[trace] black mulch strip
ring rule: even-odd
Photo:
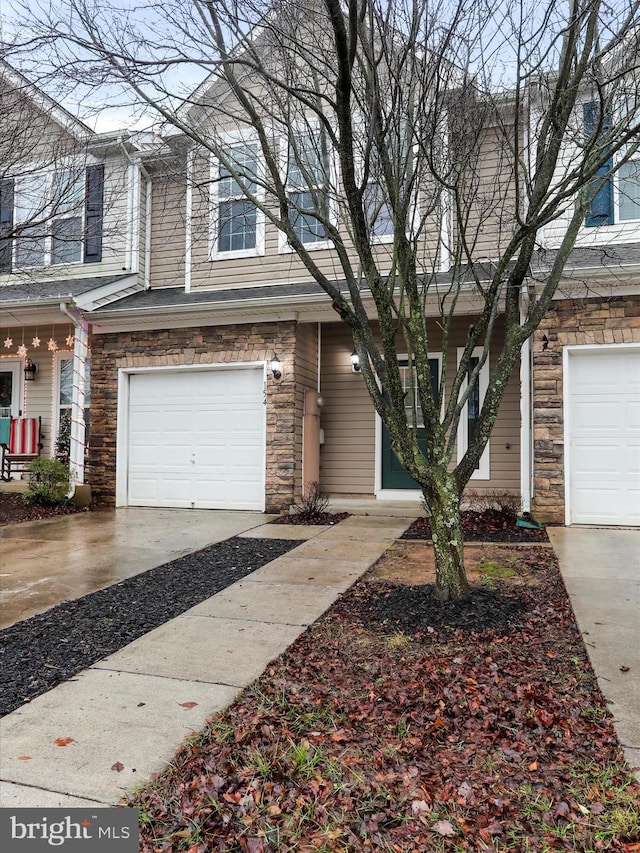
[[[72,601],[64,602],[44,612],[0,630],[0,716],[7,714],[143,635],[239,580],[298,545],[297,541],[282,539],[270,540],[234,537]]]
[[[464,542],[491,542],[524,543],[549,542],[545,528],[538,529],[522,528],[516,526],[514,521],[504,514],[491,511],[478,512],[469,510],[461,513]],[[420,517],[414,521],[400,538],[406,540],[427,540],[431,538],[431,529],[429,519],[425,517]]]
[[[429,639],[442,639],[440,632],[481,632],[488,629],[507,632],[511,625],[520,622],[525,605],[517,590],[514,594],[506,594],[498,590],[473,587],[468,598],[450,602],[442,602],[436,595],[435,586],[431,584],[410,586],[386,581],[376,581],[375,586],[377,595],[371,596],[371,584],[366,596],[356,603],[353,612],[367,628],[372,629],[376,626]]]
[[[349,517],[350,513],[346,512],[336,513],[321,512],[310,514],[304,513],[284,515],[272,520],[269,524],[304,525],[330,525],[335,524]]]

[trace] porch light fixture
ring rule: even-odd
[[[359,373],[361,369],[359,356],[354,349],[351,355],[351,369],[353,373]]]
[[[275,380],[279,380],[282,376],[281,363],[275,351],[272,356],[270,365],[273,377]]]
[[[27,359],[25,363],[24,371],[24,375],[25,381],[34,381],[38,370],[38,366],[31,359]]]

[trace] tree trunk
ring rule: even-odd
[[[430,521],[435,559],[436,587],[438,597],[444,602],[469,596],[470,591],[465,571],[462,530],[460,515],[460,499],[456,485],[449,474],[445,474],[436,480],[432,489],[425,490],[425,500],[430,511]]]

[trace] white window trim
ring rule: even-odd
[[[237,259],[264,256],[265,252],[265,219],[264,212],[256,206],[256,246],[250,249],[222,251],[218,249],[219,204],[218,181],[220,162],[212,153],[210,160],[210,195],[209,240],[209,259],[213,261],[228,259]],[[264,178],[264,164],[256,132],[244,131],[237,131],[223,134],[221,138],[221,144],[227,147],[237,146],[243,143],[256,145],[256,168],[258,183],[256,190],[256,198],[262,203],[264,199],[264,188],[260,183]]]
[[[618,168],[613,177],[613,195],[614,217],[614,222],[612,226],[600,226],[608,228],[631,225],[640,222],[640,216],[630,219],[622,219],[620,215],[620,203],[621,199],[620,182],[620,172]],[[640,165],[640,152],[628,161],[628,163],[635,163]]]
[[[46,229],[44,247],[44,263],[30,266],[17,265],[17,255],[20,236],[16,235],[12,239],[12,270],[16,271],[55,268],[74,267],[84,263],[85,243],[84,237],[86,213],[86,170],[88,166],[99,163],[96,159],[77,155],[60,160],[61,162],[42,167],[34,163],[26,163],[22,174],[9,176],[14,182],[14,228],[18,225],[16,218],[17,186],[21,180],[41,175],[45,175],[47,179],[47,206],[50,199],[54,173],[69,170],[84,174],[85,182],[81,207],[78,213],[81,220],[81,235],[80,242],[81,246],[80,259],[76,261],[68,261],[54,264],[52,260],[53,252],[53,236],[51,230],[51,225],[55,219],[64,218],[64,215],[48,217],[42,226]]]
[[[2,357],[0,360],[0,371],[12,373],[13,377],[12,388],[12,397],[10,407],[12,411],[11,417],[18,417],[22,415],[24,407],[24,360],[18,357]]]
[[[412,206],[408,220],[408,229],[405,233],[405,236],[410,239],[420,221],[420,198],[419,185],[417,185],[413,195]],[[372,245],[386,245],[393,244],[395,237],[395,229],[389,234],[380,235],[370,234],[370,240]],[[362,157],[361,153],[356,153],[356,173],[358,176],[358,180],[362,182],[363,178],[362,170],[363,166]],[[362,133],[364,132],[364,125],[361,114],[359,112],[354,119],[354,127]],[[379,183],[379,181],[368,181],[367,186],[371,183]],[[414,152],[418,151],[417,143],[414,147]]]
[[[614,225],[623,225],[640,222],[640,215],[632,219],[622,219],[620,216],[620,173],[618,168],[613,177],[614,220]],[[628,163],[640,164],[640,149],[633,154]],[[618,151],[614,157],[614,164],[617,166],[622,156],[624,156],[622,151]],[[620,116],[625,108],[620,102],[616,112]]]
[[[466,401],[460,416],[457,433],[457,459],[459,464],[468,448],[467,421],[468,404]],[[490,437],[479,460],[479,467],[471,475],[471,480],[490,480]],[[482,407],[489,386],[490,364],[490,353],[487,353],[487,357],[480,371],[478,382],[480,401],[480,407]],[[482,347],[475,347],[471,354],[472,357],[481,358],[484,351]],[[459,369],[465,347],[457,347],[457,365]],[[464,379],[459,393],[464,394],[467,387],[467,378]]]
[[[61,366],[63,361],[72,361],[74,357],[74,350],[58,350],[54,353],[53,366],[53,378],[52,387],[53,391],[52,408],[51,452],[51,456],[55,458],[55,451],[58,434],[60,426],[60,417],[61,407],[60,403],[61,381]],[[91,354],[89,350],[87,353],[87,359],[91,359]],[[85,405],[85,409],[90,409],[91,405]],[[64,407],[71,410],[71,405]]]
[[[402,500],[411,501],[420,500],[423,492],[419,489],[382,489],[382,449],[383,427],[382,420],[379,414],[375,410],[375,426],[374,430],[375,448],[375,459],[374,494],[376,499],[384,501],[398,501]],[[438,359],[438,373],[441,380],[443,352],[429,352],[429,359]],[[409,359],[406,353],[397,355],[398,362]],[[378,379],[379,387],[381,385]]]
[[[280,171],[287,196],[290,189],[288,182],[288,171],[289,137],[280,136],[279,149]],[[278,254],[291,254],[295,252],[294,248],[289,244],[287,236],[283,231],[279,229],[278,238]],[[319,123],[303,123],[299,122],[293,124],[291,128],[291,135],[304,133],[320,129]],[[332,248],[332,243],[330,239],[326,238],[315,242],[303,243],[304,248],[310,252]],[[336,186],[337,174],[337,166],[335,153],[332,149],[329,153],[329,186]],[[334,225],[337,221],[337,213],[335,203],[330,195],[328,204],[330,220]]]

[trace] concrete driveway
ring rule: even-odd
[[[169,509],[122,508],[115,510],[105,510],[0,527],[0,628],[43,611],[64,600],[77,598],[209,545],[262,525],[274,517],[255,512],[235,512]]]
[[[548,533],[559,560],[561,572],[600,687],[615,721],[615,725],[629,765],[640,769],[640,529],[627,529],[570,527],[566,528],[549,528]]]

